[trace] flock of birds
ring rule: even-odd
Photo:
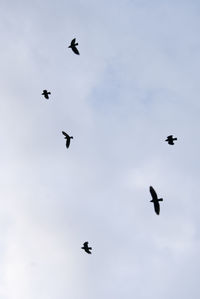
[[[159,215],[160,213],[160,201],[163,201],[163,199],[158,197],[156,192],[152,186],[150,186],[149,189],[152,199],[150,202],[152,202],[154,205],[154,209],[156,214]],[[77,48],[78,44],[77,42],[76,44],[76,38],[74,38],[71,42],[70,46],[67,48],[71,48],[73,52],[77,55],[81,55],[80,54]],[[69,148],[71,140],[72,138],[73,140],[73,136],[69,136],[66,132],[62,131],[62,134],[66,137],[64,137],[66,140],[66,147]],[[84,246],[80,248],[84,250],[85,250],[86,253],[91,254],[92,247],[90,247],[88,246],[88,242],[84,242],[83,245]],[[174,141],[178,140],[176,139],[178,138],[174,138],[173,135],[169,135],[165,141],[168,142],[169,145],[174,145]],[[43,90],[42,96],[43,95],[47,100],[49,99],[49,95],[52,93],[46,90]]]

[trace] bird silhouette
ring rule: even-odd
[[[173,141],[177,140],[177,138],[173,138],[173,135],[169,135],[165,141],[169,143],[167,144],[174,145],[174,142]]]
[[[163,201],[163,200],[162,198],[158,199],[157,195],[153,187],[151,186],[149,187],[152,198],[153,199],[149,202],[153,202],[154,206],[154,209],[157,215],[159,215],[160,211],[160,206],[159,201]]]
[[[73,136],[69,136],[68,134],[63,131],[62,130],[62,134],[65,136],[66,142],[66,147],[69,148],[71,138],[72,140],[73,138]]]
[[[78,55],[80,55],[80,54],[77,48],[75,47],[78,46],[78,43],[76,43],[76,38],[74,38],[71,42],[70,46],[67,48],[71,48],[74,53]]]
[[[52,93],[47,91],[48,90],[43,90],[42,96],[43,94],[45,98],[48,99],[49,99],[49,95]]]
[[[89,250],[92,250],[92,247],[88,247],[88,242],[84,242],[83,245],[84,246],[80,248],[86,251],[84,252],[87,252],[89,254],[93,253]]]

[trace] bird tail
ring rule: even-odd
[[[158,201],[163,201],[163,198],[159,198],[161,199],[158,199]]]

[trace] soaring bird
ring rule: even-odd
[[[73,136],[69,136],[68,134],[63,131],[62,130],[62,134],[65,136],[66,142],[66,147],[69,148],[71,138],[72,140],[73,138]]]
[[[48,90],[43,90],[42,96],[43,94],[45,98],[48,99],[49,99],[49,95],[52,93],[47,91]]]
[[[152,199],[153,200],[149,201],[154,203],[154,209],[157,215],[159,215],[160,211],[160,206],[159,201],[163,201],[163,200],[162,198],[158,199],[157,195],[153,187],[151,186],[149,187],[152,198]]]
[[[167,144],[174,145],[174,142],[173,141],[177,140],[177,138],[173,138],[173,135],[169,135],[165,141],[166,141],[169,143]]]
[[[92,247],[88,247],[88,242],[84,242],[83,245],[84,246],[80,248],[86,251],[84,252],[87,252],[89,254],[93,253],[89,250],[92,250]]]
[[[75,47],[78,46],[78,43],[76,43],[76,38],[74,38],[71,42],[70,46],[67,48],[71,48],[74,53],[78,55],[80,55],[80,54],[77,48]]]

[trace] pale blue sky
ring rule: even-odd
[[[156,297],[162,299],[199,299],[199,225],[200,195],[199,188],[200,150],[199,133],[200,121],[199,80],[200,58],[199,16],[200,4],[196,1],[57,1],[2,1],[0,5],[1,28],[0,133],[1,158],[0,223],[0,299],[123,299],[150,299]],[[162,199],[160,217],[154,213],[149,192],[151,184]],[[79,45],[80,56],[75,55],[67,46],[75,36]],[[83,241],[89,241],[94,250],[91,256],[85,254],[81,249]],[[174,148],[163,141],[171,133],[179,138]],[[66,150],[63,130],[74,136],[70,148]],[[48,102],[41,95],[43,89],[49,89],[52,94]]]

